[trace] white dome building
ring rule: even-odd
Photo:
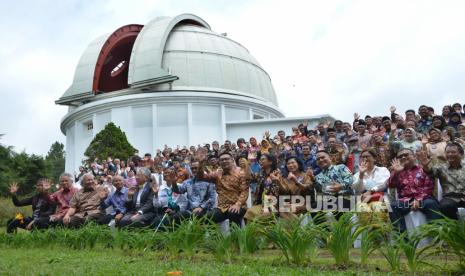
[[[66,171],[73,171],[83,162],[84,152],[94,136],[109,122],[113,122],[125,132],[130,143],[142,153],[153,152],[164,145],[196,145],[215,140],[236,139],[241,136],[260,135],[264,130],[290,129],[291,123],[302,118],[274,120],[268,119],[285,117],[278,107],[277,100],[269,75],[241,44],[213,31],[205,21],[195,15],[183,14],[175,17],[159,17],[144,25],[127,25],[96,39],[87,47],[79,61],[72,84],[56,104],[69,105],[69,110],[61,123],[61,130],[66,136]]]

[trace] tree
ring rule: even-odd
[[[51,168],[51,174],[52,178],[57,184],[59,180],[59,176],[64,172],[65,168],[65,156],[64,145],[57,141],[51,145],[50,150],[49,150],[45,159],[49,164]]]
[[[118,127],[114,123],[110,122],[105,127],[105,128],[96,135],[84,153],[87,158],[87,162],[93,162],[96,157],[100,160],[104,160],[108,157],[117,158],[125,160],[134,154],[136,150],[128,141],[125,133]]]

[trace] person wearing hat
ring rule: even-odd
[[[206,169],[210,172],[218,171],[216,170],[219,168],[218,161],[218,156],[212,152],[212,154],[208,155],[208,161],[206,167]]]

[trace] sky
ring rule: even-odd
[[[345,121],[352,121],[353,113],[376,115],[388,114],[390,105],[395,105],[400,112],[426,104],[440,111],[443,105],[456,102],[465,103],[465,1],[429,1],[425,0],[387,1],[366,0],[362,1],[335,0],[327,1],[237,0],[233,1],[219,0],[204,1],[186,0],[168,1],[128,0],[100,1],[78,0],[47,1],[3,0],[0,4],[2,34],[0,40],[0,132],[5,134],[0,140],[2,144],[14,146],[14,150],[45,155],[54,141],[66,142],[60,130],[60,120],[67,112],[67,108],[54,103],[71,84],[77,63],[83,51],[94,38],[128,24],[144,24],[158,16],[173,16],[184,13],[192,13],[204,19],[217,33],[227,33],[228,37],[244,45],[271,77],[281,110],[289,117],[329,114]]]

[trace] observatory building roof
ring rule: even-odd
[[[67,105],[78,105],[92,100],[98,94],[109,93],[122,90],[131,91],[135,93],[177,90],[188,91],[203,91],[242,95],[261,100],[270,104],[277,106],[277,101],[270,77],[245,47],[224,35],[213,32],[208,24],[200,18],[191,14],[183,14],[175,17],[159,17],[152,20],[144,26],[135,24],[123,26],[112,33],[103,35],[92,41],[82,55],[76,68],[73,82],[60,99],[55,103]]]

